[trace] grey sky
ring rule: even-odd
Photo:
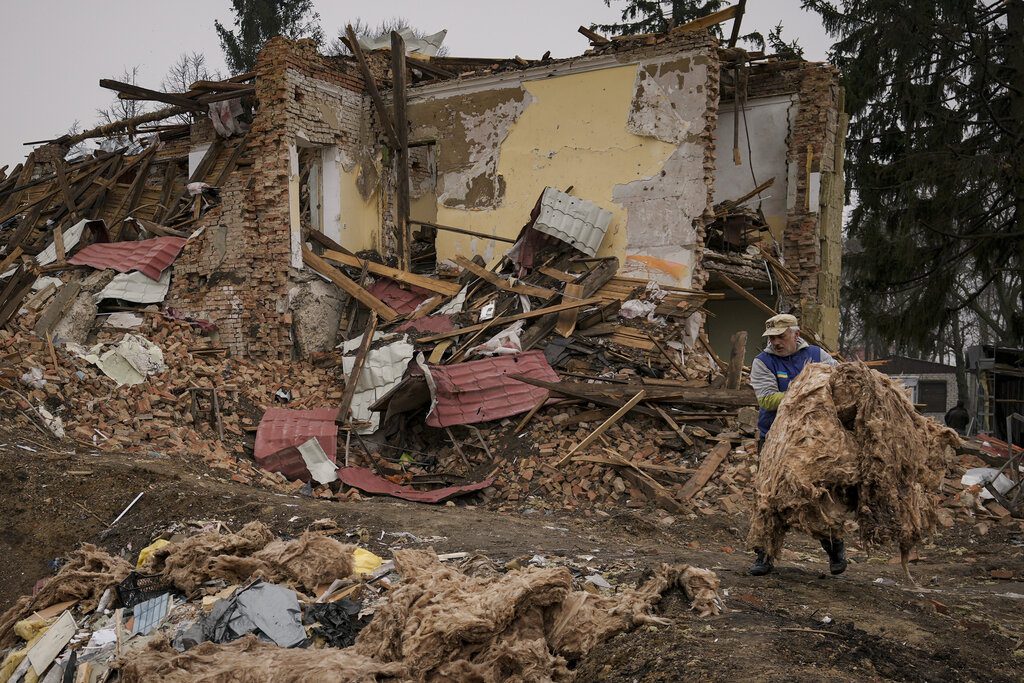
[[[100,78],[118,78],[126,68],[140,65],[138,84],[158,90],[168,68],[184,52],[204,52],[211,70],[224,70],[224,61],[212,21],[230,24],[232,17],[228,0],[178,0],[171,2],[148,0],[3,0],[0,39],[8,64],[0,73],[0,92],[5,92],[5,105],[0,116],[0,166],[21,162],[29,149],[22,142],[57,137],[77,120],[84,129],[96,125],[96,109],[108,105],[114,94],[97,86]],[[539,58],[547,49],[557,58],[583,53],[589,43],[575,31],[580,24],[615,22],[621,2],[614,0],[610,9],[600,0],[519,0],[515,2],[458,2],[454,0],[382,0],[360,3],[315,1],[326,36],[333,37],[345,23],[359,17],[372,26],[391,17],[402,17],[426,32],[448,29],[446,44],[453,56],[466,56]],[[743,27],[745,31],[758,30],[765,34],[781,20],[785,39],[798,38],[809,60],[824,60],[829,43],[817,15],[801,11],[798,0],[749,0]]]

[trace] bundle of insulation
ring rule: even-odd
[[[472,577],[441,563],[433,551],[397,551],[393,561],[403,580],[389,594],[351,648],[287,651],[246,638],[224,646],[207,643],[179,654],[163,638],[151,642],[144,650],[124,656],[118,665],[124,681],[270,681],[291,682],[321,680],[368,681],[394,677],[403,681],[475,681],[486,683],[512,681],[571,681],[574,677],[572,666],[595,646],[618,633],[638,625],[666,622],[650,613],[663,594],[675,586],[685,591],[694,610],[705,616],[720,613],[719,581],[713,572],[685,565],[663,565],[644,585],[607,597],[571,589],[572,574],[565,568],[526,568],[495,576]]]
[[[846,363],[833,367],[810,363],[790,386],[765,441],[755,482],[756,501],[747,545],[765,550],[771,558],[779,555],[786,530],[793,528],[820,538],[841,538],[844,523],[852,512],[866,544],[898,543],[903,557],[934,526],[936,519],[936,494],[959,439],[953,431],[918,413],[901,383],[860,363]]]
[[[233,583],[241,583],[256,578],[273,583],[286,583],[300,590],[313,591],[320,585],[351,576],[354,569],[353,546],[341,543],[317,530],[307,530],[294,540],[277,539],[268,527],[259,522],[249,522],[237,533],[204,532],[165,546],[155,551],[140,569],[144,573],[161,575],[170,584],[187,594],[192,594],[205,582],[218,579]]]
[[[19,621],[28,617],[34,612],[62,602],[79,600],[78,608],[87,613],[95,609],[105,591],[114,587],[128,576],[131,570],[129,563],[122,559],[111,555],[91,544],[85,544],[71,555],[55,576],[49,579],[35,596],[23,596],[0,617],[0,645],[8,645],[14,640],[13,626]]]

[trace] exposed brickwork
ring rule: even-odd
[[[289,205],[290,147],[295,144],[334,145],[353,155],[359,141],[362,112],[362,81],[355,69],[347,62],[319,56],[312,41],[292,42],[276,37],[261,52],[257,61],[256,95],[260,105],[247,138],[247,146],[252,152],[252,166],[234,172],[222,189],[222,206],[203,217],[204,234],[184,251],[176,265],[169,304],[185,312],[210,319],[218,325],[221,341],[232,353],[267,358],[286,357],[292,354],[291,321],[287,308],[287,293],[291,285],[292,230]]]

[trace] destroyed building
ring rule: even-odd
[[[836,70],[827,64],[768,59],[720,46],[706,31],[674,31],[666,35],[605,40],[577,58],[540,60],[439,57],[410,52],[396,84],[389,50],[366,52],[364,68],[356,58],[320,56],[311,42],[273,38],[260,54],[255,71],[223,82],[203,82],[187,93],[171,94],[105,81],[123,97],[157,100],[171,107],[134,120],[59,139],[37,149],[0,184],[0,241],[6,244],[3,269],[49,245],[56,226],[66,230],[82,219],[104,220],[110,235],[85,240],[133,240],[140,237],[189,238],[171,269],[161,271],[168,309],[215,325],[220,343],[235,355],[284,359],[330,349],[345,336],[350,293],[310,271],[310,253],[375,251],[403,272],[433,272],[435,266],[480,257],[487,267],[504,254],[531,220],[540,233],[573,246],[579,258],[617,257],[620,282],[648,282],[709,295],[690,322],[692,345],[703,324],[717,354],[727,356],[733,331],[759,329],[768,309],[797,312],[810,337],[834,348],[838,335],[839,234],[843,199],[842,150],[846,119]],[[70,146],[86,138],[127,132],[142,136],[126,149],[63,162]],[[387,280],[371,289],[374,300],[424,300],[410,295],[410,282]],[[191,126],[160,121],[183,111],[198,114]],[[13,278],[4,294],[7,305],[27,281]],[[395,126],[395,92],[401,94],[405,126]],[[522,250],[545,249],[543,240]],[[14,316],[17,302],[0,312]]]

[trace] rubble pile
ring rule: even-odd
[[[0,355],[3,359],[0,403],[14,424],[30,430],[33,424],[48,426],[42,411],[60,420],[67,437],[82,446],[102,451],[133,452],[178,457],[199,455],[209,464],[237,481],[284,489],[288,483],[280,474],[263,471],[245,456],[251,449],[252,435],[265,408],[285,395],[293,407],[304,407],[339,400],[343,383],[336,369],[323,369],[291,362],[228,357],[190,323],[166,317],[157,311],[149,311],[132,333],[143,336],[160,349],[164,370],[137,384],[120,386],[100,369],[61,344],[48,343],[29,332],[32,316],[21,325],[0,330]],[[119,341],[126,332],[103,325],[96,330],[94,342],[109,344]]]
[[[683,592],[700,618],[721,613],[718,577],[711,571],[687,565],[662,565],[639,587],[597,585],[566,567],[553,564],[500,567],[487,558],[460,552],[438,557],[432,550],[396,550],[388,561],[332,537],[345,532],[322,519],[294,540],[276,538],[257,522],[236,533],[221,533],[217,524],[193,534],[170,533],[140,553],[138,571],[130,571],[127,563],[88,546],[74,555],[34,598],[25,597],[0,618],[0,642],[6,647],[0,672],[16,678],[107,676],[116,671],[122,681],[224,679],[295,681],[327,677],[343,680],[573,680],[573,668],[587,653],[616,634],[639,626],[669,623],[653,613],[662,595],[676,588]],[[302,574],[286,571],[268,576],[266,559],[286,557]],[[145,595],[124,587],[150,580]],[[349,644],[342,649],[331,644],[336,635]],[[247,566],[242,557],[265,560]]]

